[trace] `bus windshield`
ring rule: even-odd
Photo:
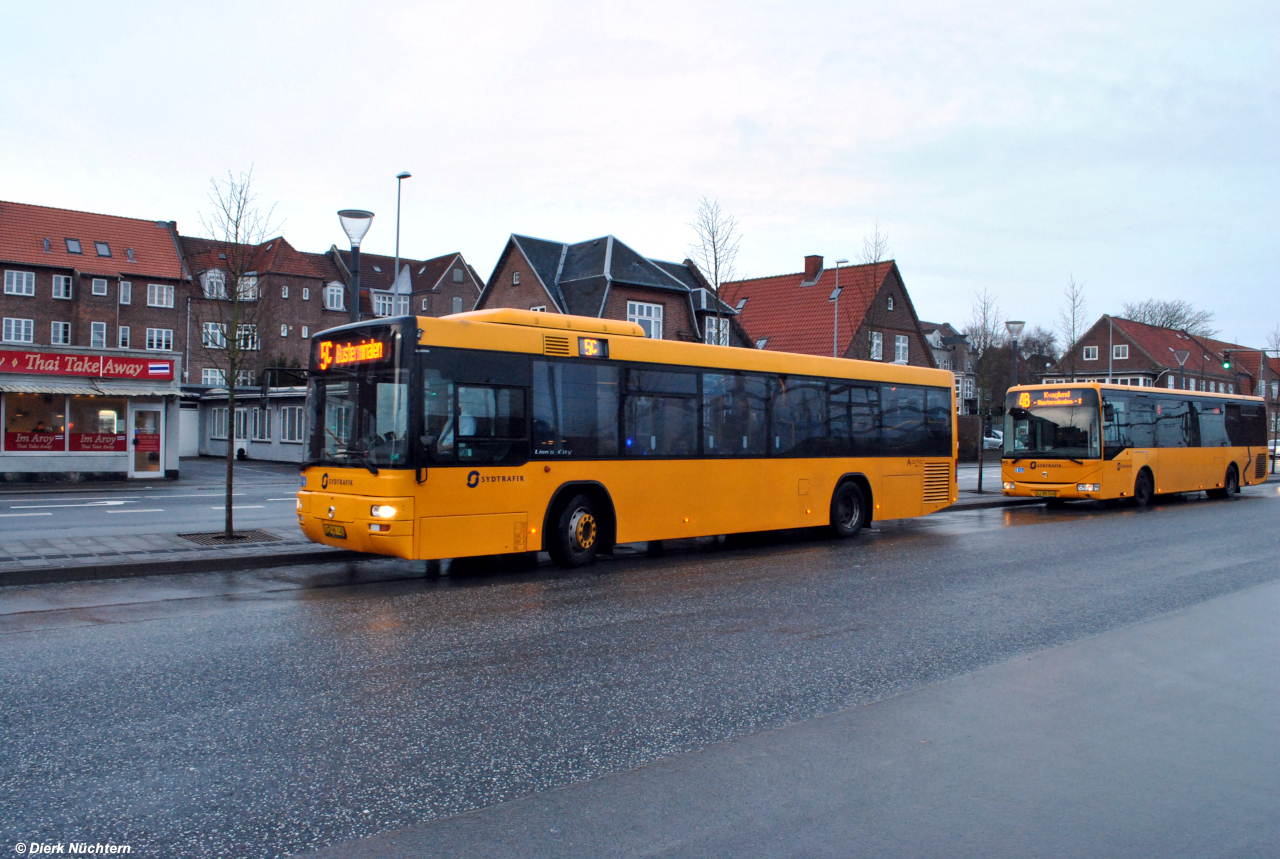
[[[354,343],[322,341],[318,347],[322,372],[313,374],[310,384],[308,410],[311,420],[310,463],[364,468],[374,471],[379,467],[410,468],[409,423],[409,372],[394,361],[391,335],[380,335]]]
[[[1096,459],[1100,457],[1099,402],[1097,393],[1092,389],[1067,389],[1009,392],[1006,403],[1003,457],[1008,458],[1029,458]]]

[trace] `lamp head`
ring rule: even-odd
[[[843,265],[847,265],[850,261],[847,259],[840,259],[835,261],[836,266]]]
[[[1189,359],[1190,352],[1186,350],[1175,350],[1174,353],[1175,358],[1178,362],[1180,367],[1185,366],[1185,362]]]
[[[410,178],[412,174],[408,171],[402,171],[397,174],[395,178],[399,180]]]
[[[364,210],[346,209],[338,212],[342,227],[353,247],[359,247],[362,240],[370,226],[374,213]]]
[[[1005,323],[1008,331],[1011,336],[1016,339],[1020,336],[1025,326],[1025,321],[1008,321]]]

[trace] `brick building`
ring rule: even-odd
[[[610,235],[574,244],[568,244],[512,234],[504,248],[478,302],[476,310],[505,307],[638,322],[652,338],[748,346],[750,342],[737,322],[735,309],[721,302],[718,307],[711,287],[690,260],[678,263],[646,258]]]
[[[401,271],[398,280],[394,274],[395,257],[361,253],[361,317],[366,318],[411,314],[437,317],[473,310],[483,289],[483,281],[460,253],[456,252],[426,260],[400,259]],[[349,286],[352,278],[349,268],[351,253],[332,246],[327,256],[339,272],[343,282]]]
[[[967,337],[948,323],[936,323],[921,321],[919,325],[933,354],[935,364],[938,368],[951,371],[955,377],[955,392],[958,413],[962,415],[977,414],[976,378],[973,354]]]
[[[758,348],[829,356],[834,353],[842,357],[936,367],[933,351],[924,334],[895,261],[839,267],[838,282],[841,291],[838,303],[829,300],[837,285],[837,270],[825,268],[822,255],[805,256],[805,271],[726,283],[722,287],[722,298],[739,311],[738,320]]]

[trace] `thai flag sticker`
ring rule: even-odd
[[[150,362],[148,365],[148,375],[157,376],[167,375],[170,371],[170,364],[167,362]]]

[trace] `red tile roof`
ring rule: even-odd
[[[1224,350],[1245,351],[1247,347],[1203,337],[1197,337],[1180,331],[1148,325],[1117,317],[1112,319],[1116,328],[1122,331],[1153,358],[1158,364],[1175,371],[1179,367],[1174,351],[1186,351],[1190,353],[1185,366],[1185,373],[1193,375],[1227,375],[1221,365]]]
[[[160,278],[177,279],[183,276],[182,265],[167,222],[98,214],[19,203],[0,201],[0,260],[12,264],[75,269],[86,274],[110,276],[148,276]],[[79,239],[82,254],[69,253],[65,242],[67,238]],[[96,254],[95,242],[108,242],[111,257],[101,257]],[[44,239],[49,239],[50,251],[44,252]],[[128,260],[130,247],[133,251],[133,261]]]
[[[334,273],[331,266],[324,267],[316,264],[312,258],[316,255],[302,253],[293,248],[283,237],[276,237],[255,246],[242,246],[248,251],[245,264],[249,270],[255,270],[262,274],[277,274],[320,279],[329,279]],[[191,273],[198,276],[202,272],[209,269],[226,268],[226,261],[218,256],[226,252],[229,243],[196,237],[182,236],[180,240]]]
[[[836,269],[823,269],[814,285],[802,286],[804,272],[744,280],[722,284],[721,297],[729,305],[735,307],[743,299],[748,299],[737,319],[754,340],[768,338],[765,349],[817,355],[831,355],[835,309],[829,298],[836,285]],[[871,265],[840,266],[839,281],[842,291],[839,301],[839,355],[846,353],[878,290],[895,266],[893,259]]]
[[[411,291],[415,293],[430,290],[436,286],[460,255],[458,251],[427,260],[417,260],[401,257],[400,262],[401,267],[409,266]],[[395,257],[366,253],[361,253],[361,290],[372,289],[382,291],[389,290],[394,282]],[[350,251],[340,251],[343,263],[349,267],[350,263]]]

